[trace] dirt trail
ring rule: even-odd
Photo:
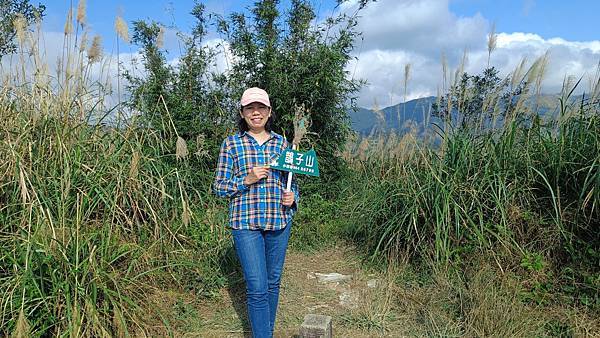
[[[333,337],[414,337],[433,336],[437,337],[458,336],[557,336],[552,326],[567,322],[576,336],[597,336],[599,322],[595,314],[559,305],[543,307],[524,303],[520,298],[518,281],[501,278],[490,264],[479,264],[467,279],[450,279],[444,270],[430,276],[419,275],[409,266],[390,267],[391,271],[387,273],[376,272],[361,261],[359,254],[349,247],[339,246],[308,252],[289,249],[283,276],[275,337],[296,337],[305,315],[309,313],[327,315],[333,318]],[[250,337],[250,330],[247,322],[243,279],[238,271],[226,276],[229,282],[212,298],[199,298],[187,292],[162,292],[155,302],[168,311],[173,335],[177,337]],[[348,281],[324,283],[319,281],[318,274],[338,273],[352,276]]]
[[[397,336],[390,325],[397,321],[389,310],[386,300],[390,298],[385,286],[385,277],[365,270],[355,252],[347,247],[336,247],[309,253],[289,250],[282,281],[275,337],[294,337],[297,333],[305,315],[311,313],[327,315],[333,318],[334,337],[366,337]],[[197,306],[198,317],[202,319],[197,327],[189,331],[186,337],[249,337],[244,299],[243,284],[237,283],[220,290],[220,296],[210,301],[204,301]],[[323,283],[316,278],[315,273],[335,273],[353,276],[349,281]]]

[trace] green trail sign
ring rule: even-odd
[[[305,153],[290,149],[286,149],[279,157],[270,164],[270,168],[291,172],[299,174],[304,174],[314,176],[319,176],[319,171],[316,153],[313,149]]]

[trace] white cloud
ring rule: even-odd
[[[358,61],[350,65],[349,69],[355,78],[367,79],[370,83],[361,90],[359,105],[365,107],[370,107],[376,103],[381,107],[386,107],[404,100],[404,75],[405,65],[411,63],[411,68],[407,91],[407,100],[419,97],[436,95],[436,87],[431,87],[429,83],[436,83],[441,76],[441,67],[438,60],[423,58],[419,54],[402,51],[371,50],[361,53]]]
[[[407,50],[430,56],[439,55],[440,50],[444,49],[450,52],[454,50],[462,51],[465,47],[472,48],[480,44],[485,38],[489,23],[479,14],[472,17],[459,18],[448,10],[448,0],[406,0],[404,1],[380,1],[369,4],[361,13],[358,30],[363,32],[365,49]]]
[[[421,96],[436,95],[438,88],[442,86],[441,53],[445,54],[451,68],[458,67],[464,51],[468,49],[468,61],[466,71],[470,73],[479,73],[486,67],[488,58],[487,47],[487,36],[491,23],[479,14],[469,17],[458,17],[449,10],[448,0],[419,0],[389,1],[382,0],[370,4],[362,11],[357,30],[363,32],[364,41],[356,43],[357,48],[355,52],[359,60],[349,65],[348,71],[356,77],[366,79],[369,84],[360,92],[358,105],[370,108],[375,100],[382,107],[403,101],[404,95],[403,81],[405,64],[410,63],[412,67],[407,96],[408,100]],[[565,76],[588,77],[594,74],[600,58],[600,41],[568,41],[561,38],[544,39],[533,32],[518,32],[514,33],[498,33],[497,46],[491,57],[491,64],[500,70],[500,76],[507,76],[525,57],[531,63],[548,51],[549,63],[542,91],[554,93],[559,92]],[[343,6],[341,10],[350,13],[355,9],[356,3]],[[531,1],[529,8],[535,4]]]
[[[215,50],[219,53],[216,56],[215,62],[213,70],[219,73],[226,72],[230,70],[235,58],[231,50],[228,42],[220,38],[215,38],[204,41],[203,47],[204,46]]]

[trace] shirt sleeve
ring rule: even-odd
[[[248,190],[248,187],[243,183],[244,177],[240,176],[234,176],[233,171],[233,155],[230,147],[226,139],[223,143],[220,150],[219,159],[216,172],[216,176],[213,185],[213,190],[218,197],[231,197],[238,193]]]

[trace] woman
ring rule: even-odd
[[[213,187],[217,195],[229,198],[229,226],[232,230],[234,244],[243,272],[246,285],[248,315],[254,337],[271,337],[273,333],[279,294],[280,279],[283,267],[293,216],[297,208],[298,190],[296,185],[292,183],[292,191],[285,191],[287,174],[277,170],[270,170],[268,164],[279,156],[288,145],[284,137],[272,131],[271,126],[274,118],[268,94],[262,89],[254,87],[246,90],[242,95],[238,127],[240,132],[226,138],[221,147],[217,172]]]

